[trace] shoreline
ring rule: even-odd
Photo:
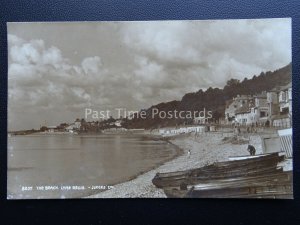
[[[226,161],[231,156],[240,156],[249,154],[246,149],[248,144],[234,144],[223,142],[224,133],[204,133],[197,137],[193,135],[186,136],[188,135],[174,137],[164,140],[173,145],[178,149],[180,149],[181,153],[172,159],[162,163],[156,167],[137,176],[130,180],[114,185],[114,189],[107,190],[90,195],[82,198],[167,198],[162,189],[158,189],[152,184],[152,180],[157,172],[168,172],[191,169],[203,166],[218,161]],[[250,137],[250,143],[254,145],[257,150],[257,154],[261,154],[262,150],[260,136],[255,134]],[[188,150],[191,150],[191,156],[187,154]]]
[[[183,155],[185,152],[184,150],[176,145],[170,141],[170,138],[165,138],[155,134],[148,134],[142,133],[144,134],[139,134],[141,135],[146,139],[158,141],[163,141],[169,144],[173,147],[175,151],[174,156],[170,158],[165,160],[158,163],[152,167],[144,171],[142,171],[137,174],[118,182],[114,184],[109,184],[105,186],[114,186],[123,184],[131,181],[136,179],[140,176],[142,176],[147,173],[155,170],[166,163],[167,163]],[[99,190],[94,192],[96,193],[91,194],[81,197],[82,198],[95,198],[92,196],[96,196],[105,192],[110,191],[110,189],[106,189],[108,190]],[[97,198],[99,197],[94,197]]]
[[[156,156],[157,160],[153,161],[153,163],[146,167],[141,167],[141,169],[136,171],[127,177],[122,179],[118,179],[104,185],[105,189],[92,189],[85,192],[79,193],[71,193],[69,197],[70,199],[74,198],[76,199],[83,198],[100,193],[107,191],[109,186],[112,186],[133,180],[142,175],[160,166],[169,161],[173,160],[178,157],[184,153],[182,149],[178,148],[178,147],[167,140],[162,138],[155,134],[151,134],[143,132],[144,133],[135,133],[133,134],[123,133],[119,135],[127,135],[132,136],[130,135],[138,136],[142,139],[151,141],[152,140],[155,142],[159,142],[165,146],[164,148],[170,148],[169,153],[164,155],[161,159]],[[57,196],[54,192],[52,196],[40,197],[44,199],[62,198],[63,197]],[[49,133],[45,134],[36,134],[32,136],[53,136]],[[33,199],[35,198],[30,196],[25,199]],[[20,199],[17,197],[11,197],[11,199]],[[83,135],[76,135],[77,138]],[[56,134],[59,136],[66,134]],[[12,196],[15,195],[14,192],[10,195]],[[110,135],[115,135],[114,133]],[[58,194],[61,195],[61,193]],[[9,192],[8,195],[9,197]]]

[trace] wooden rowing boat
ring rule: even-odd
[[[192,186],[184,190],[173,188],[165,188],[164,191],[167,197],[174,198],[285,198],[290,199],[293,197],[292,174],[290,173],[282,173],[281,175],[267,176],[259,178],[253,177],[252,180],[246,179],[242,179],[232,181],[212,182],[205,185],[204,184]]]
[[[219,162],[199,168],[190,170],[165,173],[157,173],[152,181],[155,186],[163,189],[167,197],[178,198],[293,198],[292,176],[292,172],[284,172],[282,168],[278,167],[278,163],[284,161],[284,156],[277,153],[265,155],[257,157],[236,160],[224,162]]]
[[[282,161],[284,156],[278,156],[278,154],[271,154],[261,158],[260,160],[249,160],[249,164],[246,160],[239,160],[239,163],[232,161],[225,163],[217,163],[207,166],[200,168],[190,170],[174,172],[166,173],[157,173],[152,182],[155,186],[159,188],[170,187],[177,187],[184,183],[193,183],[203,181],[205,180],[229,178],[243,176],[251,176],[254,174],[268,173],[276,171],[278,163]]]

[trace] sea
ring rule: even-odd
[[[7,189],[7,199],[31,199],[82,198],[103,191],[114,188],[114,185],[120,183],[133,179],[139,175],[156,167],[164,162],[173,159],[178,153],[178,149],[170,143],[160,140],[154,140],[139,134],[115,134],[81,135],[63,134],[57,135],[45,134],[35,135],[21,135],[8,137],[8,142]]]

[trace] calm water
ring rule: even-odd
[[[48,135],[14,136],[8,138],[8,198],[75,198],[87,196],[97,192],[104,187],[131,179],[143,172],[149,170],[164,161],[170,159],[176,155],[176,151],[173,146],[167,143],[160,141],[145,140],[141,135],[119,135],[115,134],[103,135],[94,136],[66,135]],[[54,189],[59,186],[59,190],[36,190],[37,186]],[[85,186],[85,190],[72,190],[74,186]],[[71,190],[61,190],[61,186],[71,186]],[[33,190],[21,191],[25,187],[33,187]]]

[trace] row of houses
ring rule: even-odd
[[[225,116],[225,120],[227,124],[231,123],[233,124],[246,125],[252,125],[283,127],[291,127],[292,121],[292,86],[291,82],[286,85],[275,88],[267,92],[262,92],[261,94],[252,96],[248,95],[239,95],[232,99],[226,102]]]
[[[44,126],[40,128],[41,131],[49,133],[59,132],[63,132],[76,133],[80,131],[81,132],[98,132],[102,129],[113,129],[113,130],[122,128],[122,121],[120,120],[108,121],[110,122],[105,123],[98,121],[94,121],[88,122],[83,119],[76,119],[74,122],[69,124],[65,123],[61,124],[57,126]]]
[[[105,121],[99,122],[101,121],[96,121],[88,122],[82,119],[77,119],[76,121],[65,128],[65,130],[71,132],[71,133],[75,131],[83,131],[81,132],[93,131],[91,132],[99,131],[101,127],[101,129],[113,129],[111,130],[121,129],[122,127],[122,120],[116,120],[104,122]]]
[[[191,133],[193,132],[198,133],[203,133],[207,131],[207,127],[205,126],[187,126],[187,127],[169,128],[159,129],[159,134],[163,136],[171,136],[180,134]]]

